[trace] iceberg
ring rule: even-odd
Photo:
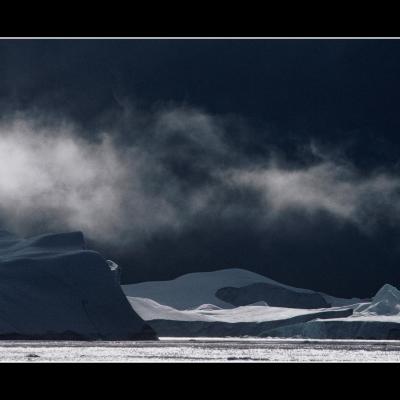
[[[357,299],[343,299],[337,298],[306,289],[296,288],[280,283],[256,273],[241,268],[233,268],[207,272],[189,273],[169,281],[157,281],[126,285],[122,285],[124,293],[129,297],[139,297],[152,299],[159,303],[173,307],[179,310],[198,307],[204,304],[210,304],[224,308],[232,308],[239,305],[246,305],[263,301],[270,305],[289,306],[293,303],[292,297],[297,298],[297,303],[304,302],[304,308],[319,308],[315,305],[328,307],[347,305],[361,300]],[[236,301],[228,292],[237,289],[238,293]],[[277,292],[273,297],[272,291]]]
[[[372,299],[342,299],[320,292],[288,286],[258,274],[242,269],[226,269],[217,271],[187,274],[170,281],[146,282],[121,286],[134,310],[161,336],[175,336],[179,337],[202,336],[206,337],[241,336],[330,339],[400,339],[400,291],[391,285],[384,285]]]
[[[117,280],[117,267],[115,263],[107,262],[99,253],[86,249],[83,234],[79,232],[40,235],[32,238],[22,239],[6,231],[0,231],[0,339],[93,340],[117,340],[156,339],[155,332],[132,308],[123,293]]]
[[[400,291],[392,285],[386,284],[376,293],[376,295],[372,298],[370,303],[365,303],[356,308],[356,311],[361,315],[372,315],[381,316],[400,315]]]

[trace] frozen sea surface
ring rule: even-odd
[[[169,338],[163,338],[159,341],[123,342],[107,342],[29,341],[0,341],[0,362],[400,362],[400,341],[325,340],[281,339],[238,339],[198,338],[194,339],[184,338],[175,339]]]

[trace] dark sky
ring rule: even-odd
[[[304,171],[316,165],[323,165],[323,171],[306,178],[306,184],[315,185],[325,194],[322,200],[302,194],[295,206],[278,215],[272,223],[258,223],[267,206],[260,206],[260,194],[223,184],[209,206],[191,215],[180,229],[161,228],[153,230],[142,238],[131,238],[140,245],[109,246],[92,235],[93,245],[124,267],[124,282],[172,278],[186,272],[235,267],[247,268],[288,284],[315,289],[342,296],[370,296],[386,281],[400,287],[400,234],[397,202],[400,198],[397,189],[400,122],[400,41],[394,40],[7,40],[0,40],[0,110],[3,118],[11,118],[17,112],[47,121],[68,120],[76,124],[79,135],[90,141],[96,141],[101,130],[112,131],[120,147],[138,146],[157,158],[174,190],[173,204],[183,208],[188,196],[204,192],[205,182],[215,184],[214,172],[240,168],[247,171],[267,166],[273,152],[285,170]],[[164,110],[189,110],[213,120],[197,135],[194,114],[180,113],[179,118],[193,118],[179,123],[165,140],[158,117]],[[375,183],[370,181],[377,173],[390,178],[392,186],[381,198]],[[155,196],[165,196],[164,183],[156,184],[157,173],[148,175],[145,192],[154,190]],[[224,150],[217,153],[212,144],[216,136],[224,142]],[[323,203],[310,217],[307,201]],[[297,197],[296,187],[288,182],[289,197]],[[139,224],[140,216],[129,214],[130,224]],[[340,165],[339,171],[330,175],[335,165]],[[318,152],[309,151],[311,145],[318,147]],[[196,139],[188,144],[191,131]]]

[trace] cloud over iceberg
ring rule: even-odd
[[[107,116],[101,124],[91,132],[85,132],[71,121],[46,119],[36,114],[16,114],[2,120],[0,127],[0,217],[3,227],[21,234],[32,234],[49,230],[79,229],[95,240],[129,247],[143,243],[157,233],[184,230],[204,218],[220,219],[222,223],[236,218],[262,228],[271,227],[293,210],[311,219],[320,212],[326,212],[338,220],[347,221],[367,230],[382,221],[389,221],[398,212],[400,180],[393,172],[384,171],[360,172],[350,162],[322,156],[310,145],[310,151],[314,157],[312,162],[289,165],[270,148],[261,157],[250,156],[237,144],[246,142],[246,127],[238,128],[232,140],[232,117],[216,116],[194,108],[165,105],[148,113],[128,106],[118,118]]]

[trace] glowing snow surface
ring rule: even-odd
[[[275,321],[295,317],[314,314],[320,311],[330,311],[347,309],[341,307],[325,309],[301,309],[278,307],[270,307],[267,305],[251,305],[225,309],[219,308],[215,308],[209,305],[190,310],[177,310],[171,307],[159,304],[151,299],[128,297],[128,299],[137,313],[146,321],[164,319],[180,321],[193,321],[224,322],[228,323],[251,322],[258,323],[256,322]]]

